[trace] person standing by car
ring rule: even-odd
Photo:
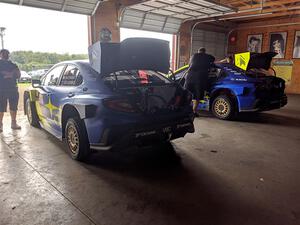
[[[215,61],[215,57],[206,53],[206,49],[202,47],[202,48],[199,49],[197,53],[193,55],[190,61],[190,66],[185,83],[185,88],[190,91],[193,95],[193,111],[195,116],[197,117],[198,115],[197,110],[199,103],[200,100],[204,98],[204,93],[207,88],[208,79],[209,71],[212,66],[213,62]]]
[[[0,132],[4,131],[3,130],[3,125],[2,121],[3,121],[4,112],[6,112],[7,104],[7,102],[9,102],[9,106],[11,118],[11,128],[14,129],[21,129],[21,127],[17,124],[16,119],[17,111],[19,96],[18,90],[16,82],[20,77],[20,71],[17,65],[13,63],[9,60],[9,51],[5,49],[1,49],[3,50],[0,50]]]

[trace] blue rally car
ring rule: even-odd
[[[90,61],[71,61],[59,63],[51,68],[40,81],[33,81],[32,88],[24,92],[24,100],[25,110],[29,123],[34,126],[41,127],[60,139],[65,139],[72,159],[85,160],[92,150],[108,150],[114,147],[123,147],[129,145],[144,145],[165,142],[182,137],[189,132],[194,132],[193,117],[191,106],[192,95],[175,82],[166,78],[162,73],[169,72],[169,42],[154,39],[138,38],[131,38],[119,43],[97,43],[89,48],[89,55]]]
[[[226,120],[233,119],[240,112],[253,112],[277,109],[282,107],[287,104],[287,97],[284,92],[285,88],[285,82],[282,78],[276,77],[275,71],[270,68],[271,60],[277,54],[272,52],[268,52],[264,53],[249,53],[249,61],[240,61],[244,70],[233,64],[225,63],[215,63],[209,74],[209,81],[208,94],[205,99],[200,102],[199,109],[203,109],[210,110],[217,118]],[[180,68],[171,75],[178,82],[183,86],[189,66],[187,65]],[[270,74],[269,70],[273,71],[273,74]]]

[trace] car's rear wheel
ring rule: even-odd
[[[219,95],[221,96],[217,96],[213,101],[211,109],[213,114],[218,118],[224,120],[228,120],[233,119],[236,114],[236,109],[234,101],[235,100],[226,95]]]
[[[66,124],[65,131],[65,136],[69,152],[72,158],[79,161],[83,161],[87,159],[90,154],[90,150],[89,143],[86,130],[83,121],[78,118],[69,118]]]
[[[25,110],[26,108],[26,113],[28,121],[30,124],[31,125],[35,127],[39,127],[40,126],[38,117],[35,105],[35,103],[30,101],[29,97],[26,101],[26,105]]]

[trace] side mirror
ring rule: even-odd
[[[32,87],[37,88],[39,88],[41,85],[41,81],[39,80],[32,80]]]

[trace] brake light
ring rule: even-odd
[[[130,113],[136,112],[136,111],[132,105],[127,101],[129,100],[123,99],[105,99],[103,102],[104,106],[108,108],[116,111],[125,112],[132,112]]]

